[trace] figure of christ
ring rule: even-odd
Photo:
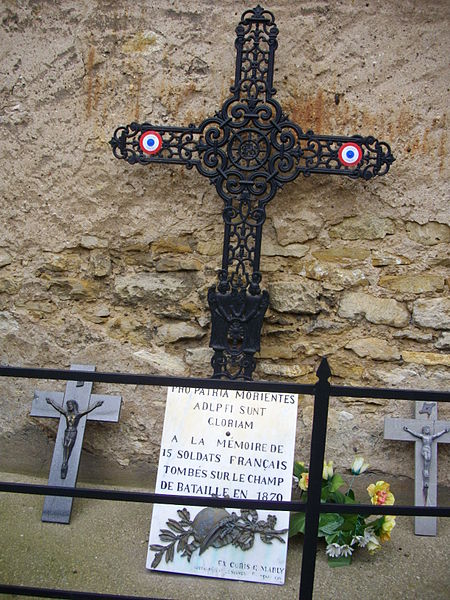
[[[103,401],[98,401],[86,411],[79,412],[78,403],[74,400],[67,401],[67,410],[57,404],[49,398],[46,398],[46,402],[51,405],[61,414],[66,418],[66,429],[64,433],[63,446],[63,460],[61,468],[61,479],[65,479],[67,474],[68,466],[68,462],[77,437],[77,430],[78,424],[81,418],[94,410],[103,404]]]
[[[430,468],[432,456],[432,442],[446,433],[450,430],[450,428],[446,428],[432,436],[430,426],[426,425],[422,427],[422,433],[417,433],[413,431],[406,426],[402,427],[404,431],[406,431],[418,439],[422,440],[421,454],[423,459],[423,468],[422,472],[423,478],[423,488],[425,496],[426,497],[428,493],[430,474]]]

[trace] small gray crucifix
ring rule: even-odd
[[[450,423],[437,420],[437,404],[428,402],[416,402],[415,419],[385,418],[384,427],[384,438],[388,439],[415,442],[415,505],[420,506],[437,506],[437,443],[450,443]],[[437,517],[429,517],[417,516],[415,520],[415,535],[422,535],[435,536],[437,529]]]
[[[87,419],[96,421],[117,422],[120,414],[121,402],[121,396],[104,396],[91,394],[93,383],[80,381],[67,381],[65,393],[59,392],[35,391],[30,415],[34,417],[59,417],[59,424],[51,466],[48,484],[60,486],[75,487],[77,478],[84,434]],[[69,523],[73,501],[73,497],[46,496],[41,520],[46,522]],[[95,366],[73,364],[70,370],[95,371]]]

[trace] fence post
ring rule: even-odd
[[[330,385],[328,381],[331,374],[327,359],[323,358],[317,372],[318,381],[315,386],[314,408],[309,469],[308,496],[306,507],[306,515],[299,598],[301,600],[312,600],[313,596],[314,579],[316,558],[318,526],[319,522],[323,466],[325,452]]]

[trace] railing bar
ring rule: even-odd
[[[84,381],[123,384],[197,388],[238,390],[243,391],[259,391],[310,394],[314,394],[314,385],[278,382],[274,381],[238,381],[222,379],[201,378],[166,376],[122,373],[100,372],[90,372],[79,370],[65,370],[0,366],[0,376],[15,378]]]
[[[133,492],[121,490],[107,490],[91,488],[70,488],[37,484],[0,482],[0,492],[29,494],[36,495],[47,495],[117,501],[159,504],[184,504],[192,506],[208,506],[230,508],[242,508],[285,511],[294,512],[306,512],[306,503],[297,501],[271,501],[190,496],[177,496],[144,492]],[[338,512],[342,513],[381,514],[388,514],[450,517],[450,507],[424,507],[412,505],[403,505],[385,506],[366,504],[348,504],[320,503],[320,513]]]
[[[418,401],[429,401],[450,402],[450,392],[446,391],[420,390],[416,389],[412,390],[402,389],[378,388],[351,387],[347,386],[338,386],[332,385],[330,388],[330,395],[336,397],[370,398]]]
[[[330,387],[328,381],[330,373],[327,361],[323,359],[317,373],[319,380],[316,386],[314,402],[314,407],[310,453],[308,492],[308,497],[306,505],[305,528],[300,583],[299,600],[312,600],[313,594],[316,559],[318,528],[321,504],[322,476],[325,452]]]
[[[51,598],[77,599],[84,600],[101,598],[107,600],[170,600],[161,598],[145,596],[137,596],[109,594],[94,592],[86,592],[71,590],[67,590],[52,588],[43,588],[28,586],[14,585],[0,584],[0,594],[16,594],[26,596],[37,596]]]
[[[193,388],[241,390],[295,393],[313,395],[315,391],[315,385],[279,382],[275,381],[240,381],[153,375],[105,372],[89,372],[77,370],[72,371],[67,370],[3,366],[0,369],[0,376],[22,378],[60,380],[87,381],[108,383],[161,386],[170,387],[189,387]],[[357,387],[330,385],[330,396],[341,397],[369,398],[450,402],[450,392],[444,391],[422,390],[414,390],[387,388]]]

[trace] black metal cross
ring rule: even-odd
[[[212,360],[213,377],[250,380],[256,364],[254,355],[260,348],[260,334],[264,315],[269,303],[268,292],[261,289],[260,256],[262,231],[266,205],[285,184],[296,179],[301,172],[307,177],[313,173],[341,175],[368,180],[377,175],[385,175],[394,160],[389,145],[372,137],[352,136],[316,135],[311,131],[305,132],[284,113],[274,97],[276,91],[273,85],[274,60],[278,33],[273,14],[259,6],[244,13],[237,28],[235,81],[231,89],[231,96],[214,116],[206,119],[198,126],[192,124],[187,127],[157,126],[147,122],[141,124],[135,123],[117,128],[110,143],[115,157],[133,164],[163,163],[184,165],[189,169],[195,166],[199,173],[209,179],[223,200],[224,240],[222,262],[217,284],[209,289],[208,298],[212,319],[210,346],[215,350]]]

